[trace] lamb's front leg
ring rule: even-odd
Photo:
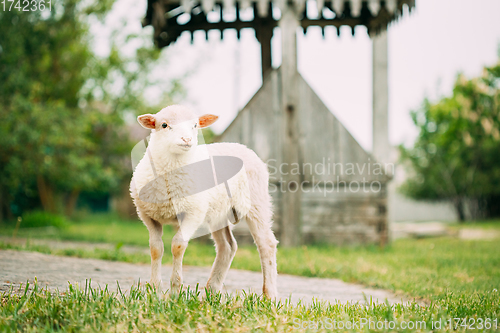
[[[188,240],[184,240],[180,229],[176,234],[172,240],[171,249],[173,260],[172,273],[170,281],[171,289],[171,293],[179,293],[183,280],[182,273],[182,262],[184,254],[188,244]]]
[[[183,257],[189,241],[203,221],[203,216],[188,216],[182,221],[180,226],[177,232],[172,240],[171,248],[173,260],[171,280],[170,279],[171,291],[173,293],[178,293],[180,290],[183,282],[182,271],[182,263]]]
[[[161,292],[161,286],[162,282],[161,275],[161,268],[162,258],[164,251],[164,247],[162,239],[163,229],[162,225],[157,221],[152,219],[145,216],[141,216],[149,231],[149,241],[151,256],[151,278],[150,283],[156,287],[157,292]]]

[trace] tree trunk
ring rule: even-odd
[[[37,175],[37,186],[40,199],[44,210],[52,213],[56,213],[56,209],[54,199],[54,194],[52,189],[46,182],[42,175]]]
[[[78,189],[73,189],[69,196],[67,201],[66,204],[66,209],[65,213],[67,217],[72,217],[73,214],[75,209],[76,205],[80,192],[80,190]]]
[[[483,206],[485,206],[481,203],[482,199],[474,198],[469,198],[467,200],[469,211],[470,219],[474,220],[474,221],[482,219],[485,217],[483,211],[484,211],[482,207]]]
[[[457,198],[454,200],[454,204],[459,220],[460,223],[464,223],[465,221],[465,217],[464,206],[462,198]]]

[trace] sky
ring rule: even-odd
[[[451,93],[456,76],[460,72],[469,77],[480,76],[483,66],[497,63],[500,43],[500,0],[417,0],[415,9],[390,25],[388,30],[389,84],[389,136],[391,144],[412,144],[418,132],[410,117],[410,111],[418,108],[425,97],[435,100]],[[193,45],[190,35],[185,33],[175,43],[161,51],[164,64],[154,73],[162,78],[173,78],[185,76],[183,83],[186,90],[186,99],[178,102],[192,106],[199,114],[210,113],[219,115],[219,121],[212,127],[216,132],[221,133],[261,86],[260,46],[252,29],[242,30],[241,40],[237,41],[235,31],[227,30],[221,42],[219,31],[211,31],[207,42],[203,32],[195,33]],[[332,112],[366,150],[372,151],[372,45],[364,27],[357,27],[353,38],[348,27],[342,28],[340,38],[331,26],[322,39],[320,28],[309,28],[306,36],[298,31],[298,65],[300,73]],[[142,28],[140,23],[145,13],[146,1],[118,0],[106,21],[105,28],[96,23],[91,27],[96,39],[96,50],[105,54],[107,41],[110,37],[107,29],[126,21],[126,30],[152,35],[152,27]],[[272,45],[273,51],[273,68],[280,65],[281,57],[279,29],[275,29]],[[148,92],[153,100],[160,93],[153,88]]]

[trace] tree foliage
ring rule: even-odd
[[[158,108],[146,102],[143,92],[145,88],[155,83],[148,78],[160,54],[151,43],[145,42],[145,36],[121,36],[116,32],[108,55],[102,58],[94,54],[88,21],[89,17],[103,19],[113,5],[113,1],[93,1],[62,0],[49,11],[22,12],[17,10],[0,12],[0,116],[0,218],[3,211],[20,214],[23,209],[33,208],[40,201],[45,210],[55,212],[65,209],[70,213],[81,191],[99,191],[112,192],[117,190],[130,171],[126,159],[132,145],[125,124],[127,114],[146,113]],[[165,99],[179,91],[179,87],[176,83],[166,90]],[[138,46],[126,55],[119,50],[131,43]]]
[[[400,147],[402,159],[410,168],[411,176],[402,187],[403,192],[416,199],[437,199],[452,200],[462,221],[466,216],[465,203],[469,209],[472,218],[500,216],[500,67],[500,63],[495,66],[484,68],[482,76],[468,80],[462,75],[458,76],[451,97],[444,98],[435,103],[425,100],[421,109],[412,113],[412,118],[420,132],[414,146],[410,148]]]

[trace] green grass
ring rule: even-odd
[[[449,227],[457,229],[467,228],[484,229],[488,229],[492,230],[493,229],[500,230],[500,220],[488,220],[486,221],[467,221],[463,223],[457,224],[459,223],[450,224]]]
[[[148,286],[131,288],[129,293],[111,293],[106,289],[78,288],[70,285],[67,292],[53,294],[45,290],[41,290],[36,286],[29,292],[27,288],[17,293],[8,293],[1,296],[0,319],[0,327],[2,331],[9,332],[19,331],[28,332],[52,331],[85,332],[161,331],[198,332],[243,332],[247,331],[266,332],[315,331],[322,331],[355,326],[353,331],[399,331],[403,332],[424,331],[452,331],[456,327],[460,331],[464,331],[464,327],[454,322],[452,317],[442,308],[436,305],[424,306],[414,303],[405,306],[401,305],[375,304],[369,301],[365,304],[330,304],[318,302],[308,305],[272,301],[252,294],[231,296],[201,292],[197,290],[182,292],[179,296],[169,297],[160,297]],[[483,325],[494,331],[498,324],[494,321],[488,320]],[[442,325],[441,329],[436,329],[438,321]],[[382,329],[377,329],[377,325],[381,325]]]
[[[430,239],[399,239],[384,249],[373,247],[304,246],[292,249],[278,248],[278,269],[280,273],[317,277],[338,278],[348,282],[357,282],[372,287],[388,289],[405,296],[423,301],[427,306],[399,306],[398,310],[385,309],[393,318],[418,318],[429,321],[433,318],[464,317],[496,319],[500,317],[500,243],[498,239],[466,241],[452,238],[434,238]],[[19,230],[18,236],[31,237],[48,237],[66,240],[75,240],[147,246],[149,237],[146,229],[140,222],[126,222],[110,215],[101,215],[83,220],[63,230],[53,231],[46,234],[38,230],[36,234],[29,230]],[[290,329],[290,323],[283,324],[283,319],[301,315],[311,320],[323,317],[334,318],[369,317],[368,310],[358,306],[341,306],[335,308],[324,308],[318,313],[305,307],[300,310],[293,307],[268,310],[281,319],[282,324],[274,324],[264,329],[255,322],[270,323],[269,312],[255,314],[252,320],[235,319],[230,322],[221,317],[206,323],[211,325],[220,320],[224,322],[221,327],[225,330],[241,326],[248,328],[259,326],[263,330]],[[149,255],[138,253],[126,253],[117,246],[114,250],[82,249],[55,249],[27,244],[16,249],[33,250],[47,253],[133,262],[150,263]],[[191,241],[183,262],[188,265],[211,266],[215,256],[213,246]],[[241,246],[231,267],[259,271],[261,266],[255,246]],[[164,238],[167,250],[173,232],[167,228]],[[12,235],[12,227],[0,229],[0,234]],[[164,263],[171,263],[170,251],[165,251]],[[500,224],[489,223],[487,228],[500,230]],[[169,322],[168,314],[163,314],[157,320]],[[197,304],[193,311],[199,311],[208,304]],[[147,311],[134,308],[138,317],[141,311]],[[0,243],[0,248],[13,248]],[[84,326],[90,330],[99,329],[91,326]]]
[[[96,214],[92,215],[85,215],[85,217],[73,222],[68,226],[62,229],[48,228],[33,228],[23,229],[21,221],[21,227],[17,232],[17,237],[36,238],[46,238],[62,240],[93,242],[116,243],[122,243],[131,245],[148,246],[149,237],[147,228],[138,220],[124,220],[113,214]],[[10,236],[14,233],[15,223],[10,223],[0,229],[0,235],[6,236]],[[171,227],[168,226],[164,228],[164,236],[166,240],[169,237],[173,237],[173,232]]]

